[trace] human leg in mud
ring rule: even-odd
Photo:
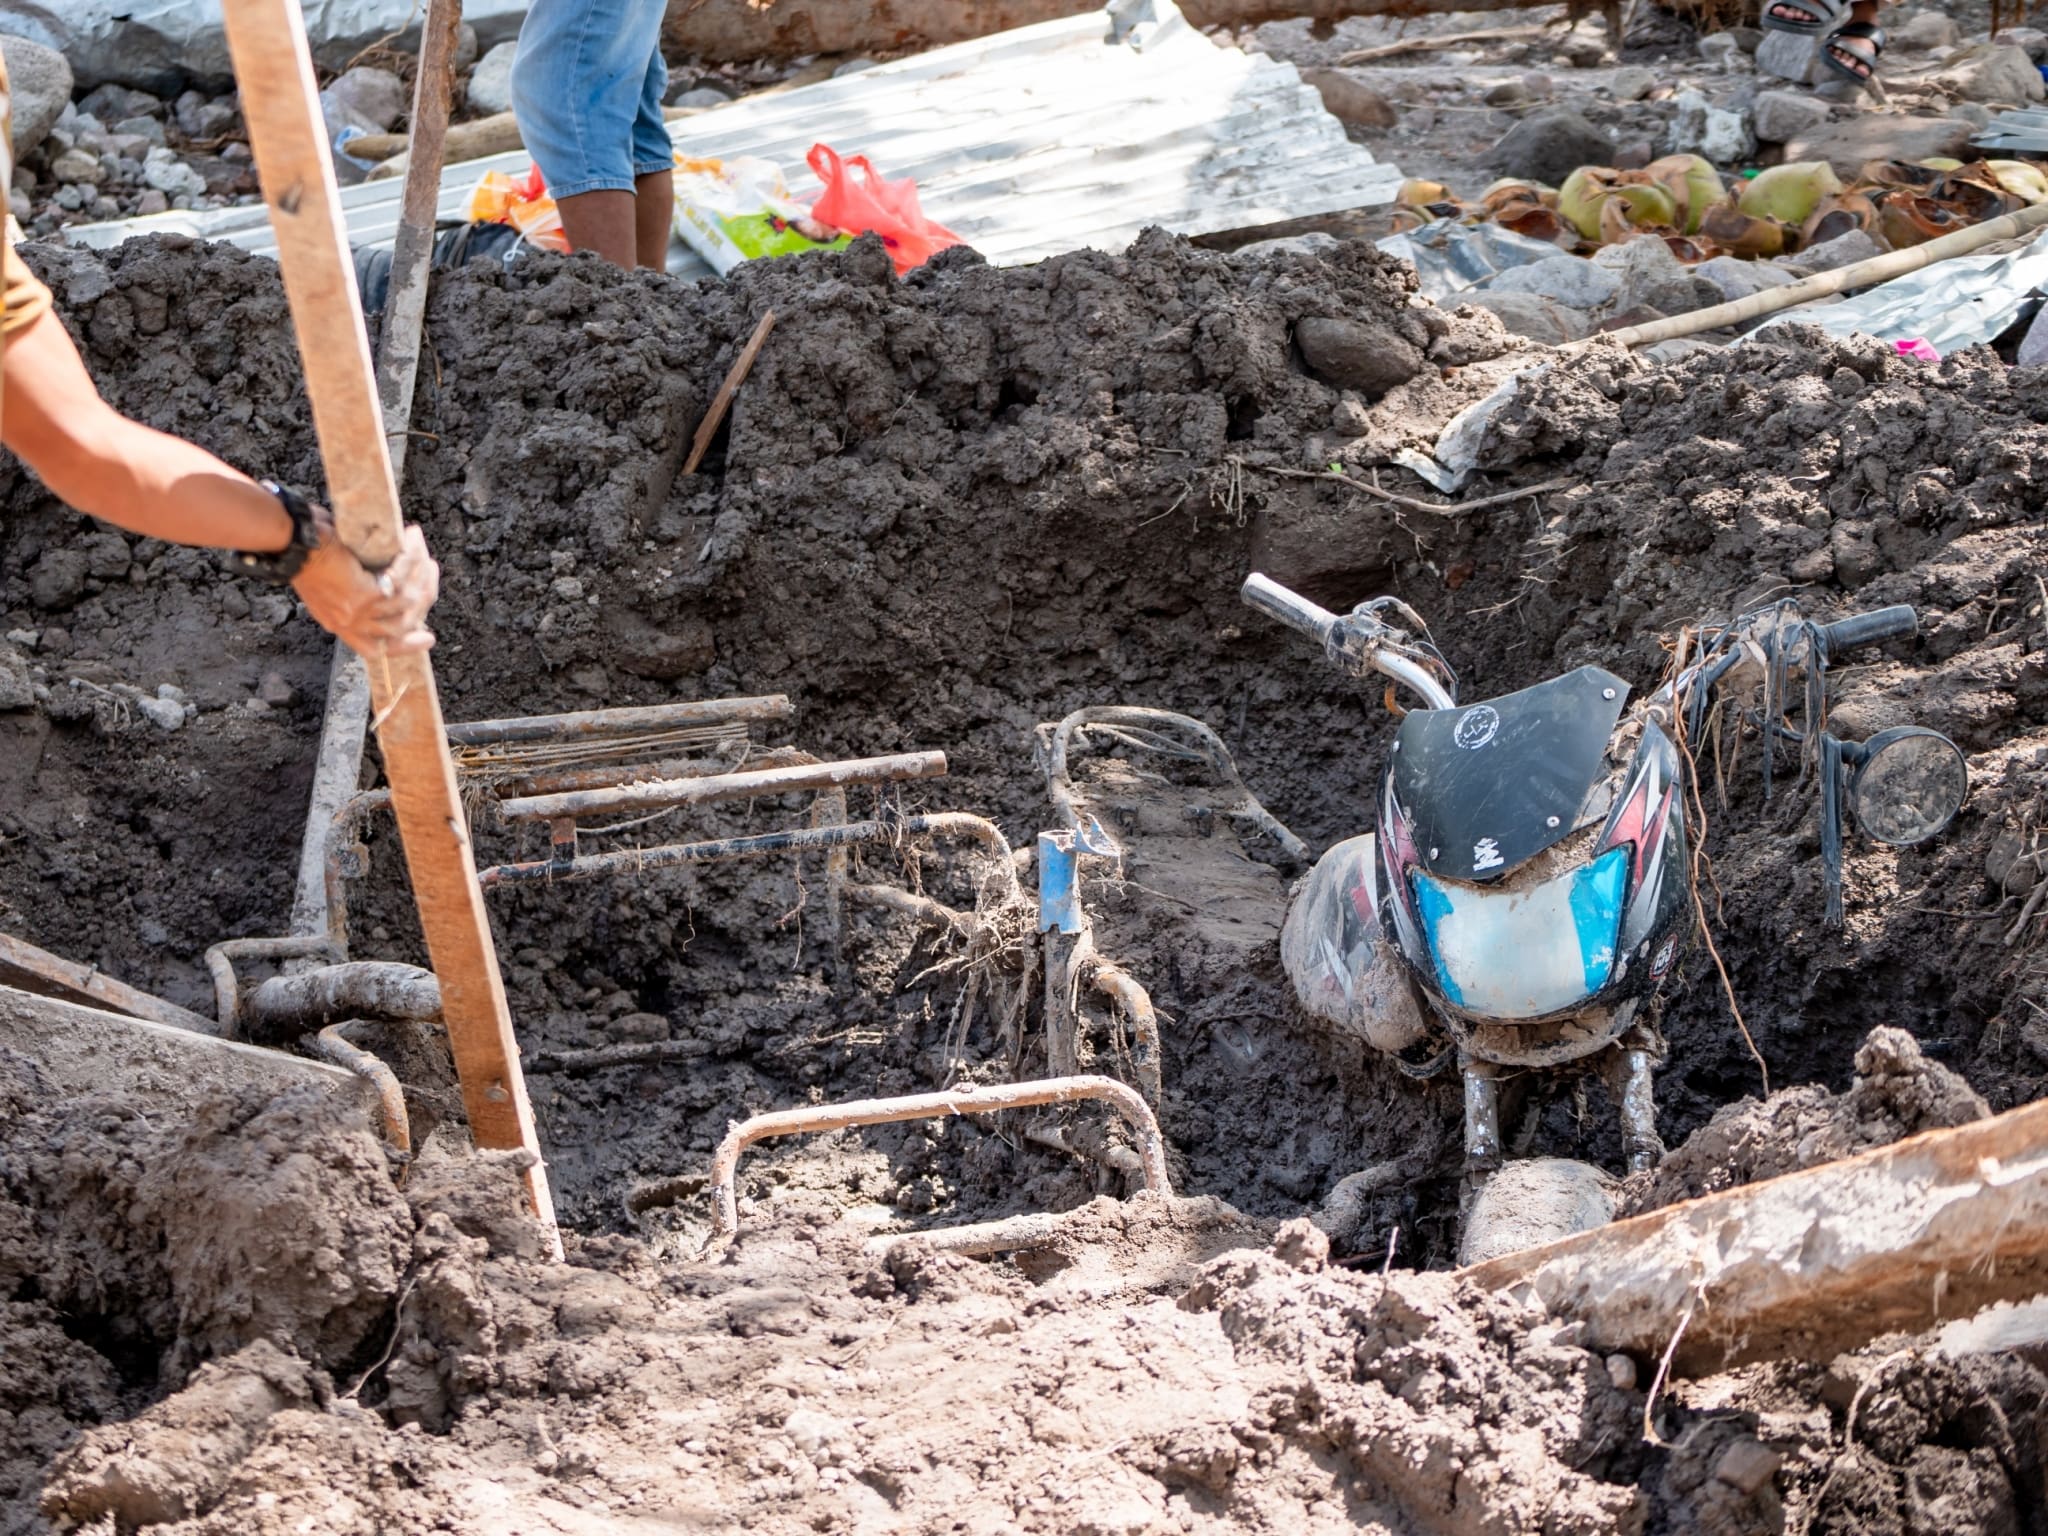
[[[668,76],[658,42],[665,9],[659,0],[538,0],[526,14],[511,82],[514,111],[525,143],[557,204],[571,250],[590,250],[621,267],[664,268],[673,206],[673,151],[663,125],[661,102]]]

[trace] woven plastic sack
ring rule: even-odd
[[[907,178],[892,182],[885,180],[864,155],[842,158],[835,150],[821,143],[812,146],[806,160],[825,188],[811,208],[812,216],[820,222],[853,234],[872,232],[881,237],[899,275],[919,267],[939,251],[963,243],[961,237],[928,218],[921,208],[915,182]]]

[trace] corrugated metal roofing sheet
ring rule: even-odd
[[[760,156],[782,165],[796,195],[808,201],[819,190],[803,159],[814,141],[870,157],[885,175],[915,177],[925,209],[996,263],[1016,264],[1083,247],[1119,249],[1151,224],[1192,235],[1393,202],[1401,175],[1352,142],[1291,65],[1214,43],[1190,26],[1168,0],[1122,0],[1105,11],[1013,30],[772,96],[746,98],[669,125],[679,150],[699,157]],[[105,247],[136,234],[169,230],[228,240],[265,255],[275,251],[265,210],[257,205],[71,227],[73,242]],[[389,245],[396,229],[401,183],[390,179],[342,191],[351,239],[359,246]],[[464,164],[443,178],[439,216],[458,220],[469,189],[487,170],[523,171],[530,161],[522,152]],[[709,269],[679,246],[670,270],[700,276]]]

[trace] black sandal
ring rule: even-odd
[[[1831,30],[1845,13],[1848,6],[1841,0],[1766,0],[1760,19],[1762,28],[1805,36],[1816,36]]]
[[[1885,49],[1886,36],[1882,28],[1874,23],[1851,21],[1829,34],[1822,46],[1822,56],[1826,64],[1838,74],[1860,85],[1869,83],[1874,77],[1877,65]],[[1866,42],[1870,50],[1868,56],[1839,46],[1844,39]]]

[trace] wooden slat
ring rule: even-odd
[[[92,967],[63,958],[10,935],[0,933],[0,984],[45,996],[54,996],[96,1005],[138,1018],[207,1035],[218,1033],[217,1023],[124,983]]]
[[[399,550],[401,521],[355,277],[324,131],[302,17],[294,0],[225,0],[224,19],[250,142],[271,219],[339,535],[369,566],[386,565]],[[553,1231],[552,1204],[458,790],[430,660],[416,655],[367,661],[385,766],[430,958],[443,990],[444,1015],[473,1137],[481,1147],[528,1150],[535,1159],[524,1175],[534,1212]]]

